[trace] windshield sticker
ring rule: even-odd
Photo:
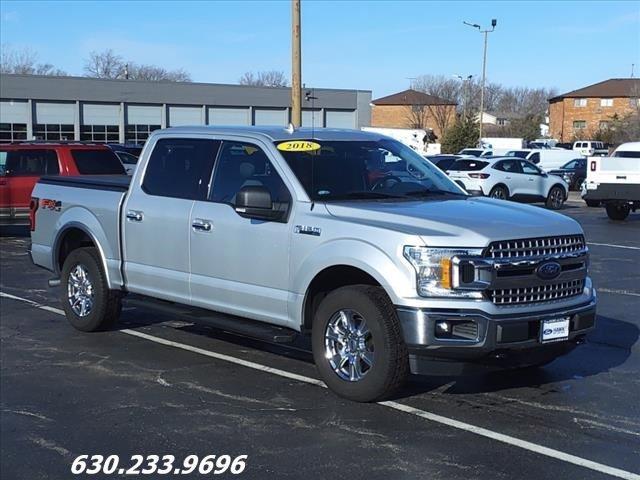
[[[319,150],[321,147],[321,145],[317,143],[309,141],[289,141],[281,143],[277,145],[277,149],[282,151],[289,152],[306,152]]]

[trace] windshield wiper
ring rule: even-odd
[[[389,194],[387,193],[371,191],[364,190],[362,191],[353,191],[342,194],[336,195],[328,195],[317,200],[324,201],[338,200],[349,199],[379,199],[394,198],[392,199],[404,198],[404,195]]]

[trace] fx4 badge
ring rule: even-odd
[[[317,227],[308,226],[302,225],[296,225],[294,228],[294,232],[300,234],[316,236],[320,236],[321,234],[321,228]]]
[[[50,199],[42,199],[40,202],[40,207],[44,209],[48,209],[56,212],[60,212],[61,210],[61,201],[54,200]]]

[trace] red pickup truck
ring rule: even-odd
[[[40,176],[49,175],[74,176],[79,175],[102,175],[125,174],[124,167],[113,151],[105,145],[74,143],[26,143],[0,144],[0,225],[29,225],[29,205],[32,191]]]

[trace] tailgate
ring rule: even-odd
[[[590,157],[587,162],[588,166],[587,173],[587,183],[596,184],[601,184],[605,183],[610,184],[640,184],[640,159],[636,158],[616,157]]]

